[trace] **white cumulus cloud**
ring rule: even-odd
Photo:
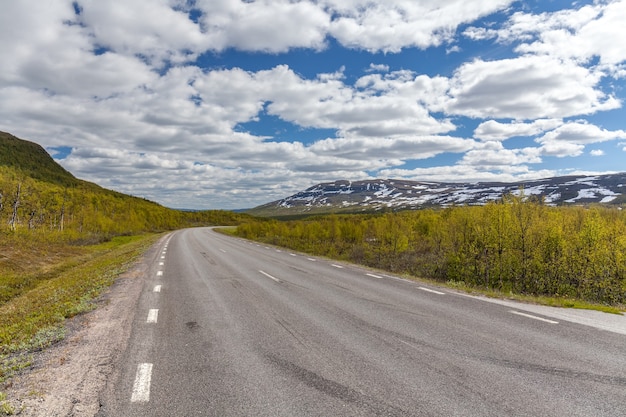
[[[425,48],[439,45],[451,41],[458,26],[503,9],[513,2],[511,0],[475,1],[470,2],[462,0],[428,0],[424,1],[392,0],[381,2],[374,2],[363,0],[326,0],[330,10],[336,14],[330,25],[329,33],[345,46],[366,50],[372,52],[397,52],[404,48],[411,47]]]
[[[534,136],[557,127],[563,124],[562,119],[539,119],[529,122],[513,121],[509,123],[504,123],[493,120],[488,120],[481,123],[474,131],[474,137],[486,141],[498,141],[520,136]]]
[[[615,97],[606,94],[597,88],[601,78],[600,74],[592,72],[571,61],[562,61],[556,58],[529,56],[493,61],[484,61],[479,59],[462,65],[455,73],[451,81],[450,99],[442,108],[448,113],[481,118],[506,118],[521,119],[560,118],[593,113],[618,108],[622,105]]]

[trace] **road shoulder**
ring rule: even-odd
[[[488,302],[502,305],[516,309],[538,314],[555,319],[576,323],[615,333],[626,335],[626,315],[622,314],[613,314],[591,310],[556,307],[525,303],[509,300],[471,295],[458,292],[456,294]]]

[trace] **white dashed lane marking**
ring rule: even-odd
[[[434,290],[424,287],[418,287],[420,290],[436,294],[440,295],[444,295],[446,293],[439,291]]]
[[[147,321],[145,322],[150,323],[157,323],[158,317],[158,309],[150,309],[148,313]]]
[[[153,365],[152,363],[142,363],[138,365],[137,369],[131,397],[131,402],[148,402],[150,398],[150,393],[151,377]]]
[[[366,276],[367,276],[379,279],[383,279],[383,277],[381,276],[369,273],[367,273]]]
[[[261,270],[259,270],[260,273],[269,278],[275,281],[276,282],[280,283],[281,282],[280,279],[277,278]]]
[[[149,402],[150,398],[150,391],[153,363],[142,363],[138,365],[131,395],[131,402],[136,403],[142,403]],[[146,323],[157,323],[159,310],[157,309],[149,309],[146,321]],[[152,288],[154,293],[160,293],[163,285],[156,285]],[[165,254],[167,249],[166,245],[162,252],[160,259],[165,259]],[[158,276],[163,276],[163,270],[158,270],[156,274]],[[158,266],[163,266],[164,262],[160,261]]]

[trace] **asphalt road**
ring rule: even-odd
[[[101,416],[519,416],[626,416],[626,335],[533,312],[522,305],[494,303],[353,266],[220,235],[208,228],[177,231],[162,241],[137,306],[131,337],[107,396],[102,399]]]

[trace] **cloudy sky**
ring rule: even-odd
[[[553,0],[179,0],[0,0],[0,130],[43,145],[59,163],[79,178],[176,208],[223,209],[251,207],[287,196],[321,182],[341,179],[398,178],[428,181],[513,181],[579,173],[591,174],[626,171],[626,0],[569,1]]]

